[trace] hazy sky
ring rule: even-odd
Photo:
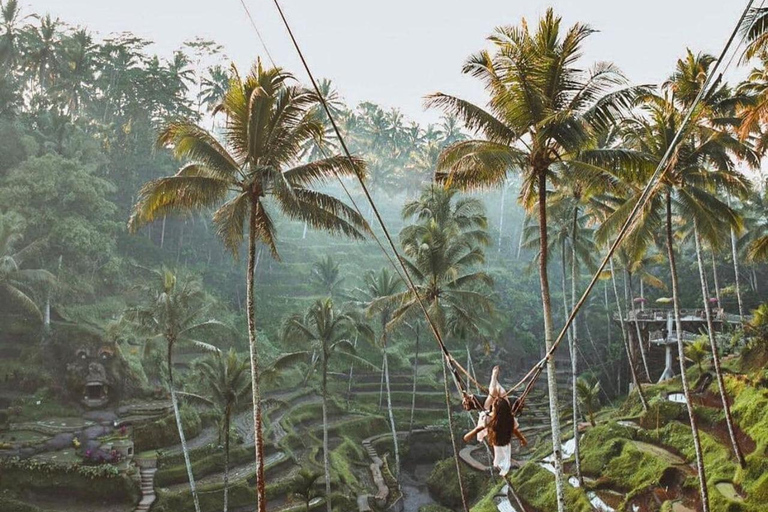
[[[518,23],[523,16],[533,21],[551,5],[568,25],[580,20],[600,31],[590,38],[585,48],[585,62],[608,60],[616,62],[635,83],[657,83],[667,76],[687,46],[700,51],[719,52],[746,3],[736,0],[581,0],[543,2],[516,0],[282,0],[281,4],[316,76],[331,78],[350,104],[369,99],[386,106],[398,106],[409,116],[423,121],[436,119],[437,113],[422,112],[422,96],[440,90],[482,102],[482,89],[476,81],[461,74],[461,65],[467,56],[485,46],[485,38],[495,26]],[[110,32],[131,31],[156,42],[156,52],[167,56],[184,41],[198,35],[215,40],[225,47],[227,55],[243,68],[264,52],[238,0],[20,0],[27,12],[48,12],[72,24],[84,25],[104,36]],[[305,77],[271,0],[244,0],[250,9],[274,59],[304,81]]]

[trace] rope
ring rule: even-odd
[[[462,503],[464,512],[469,512],[466,496],[461,476],[461,464],[459,458],[459,451],[457,446],[453,424],[453,417],[451,409],[451,404],[450,393],[448,387],[448,379],[446,369],[448,365],[447,360],[443,360],[441,365],[443,370],[445,398],[448,420],[449,429],[452,447],[454,454],[454,458]]]
[[[273,66],[273,67],[277,67],[274,60],[271,55],[259,30],[250,11],[245,2],[245,0],[240,0],[240,2],[259,40]]]
[[[507,394],[523,383],[530,375],[534,383],[540,374],[544,364],[548,361],[564,338],[579,311],[586,301],[604,269],[620,244],[633,227],[637,216],[641,209],[645,207],[651,196],[651,192],[655,187],[660,179],[667,171],[667,162],[680,141],[684,130],[692,117],[697,106],[710,88],[713,78],[724,59],[754,1],[749,0],[747,5],[720,55],[682,121],[678,130],[670,143],[647,184],[620,230],[580,298],[571,311],[565,324],[552,345],[538,365],[539,371],[532,375],[536,367],[519,382],[516,386],[509,390]],[[530,382],[525,391],[530,387]],[[745,35],[740,41],[743,42]]]
[[[466,497],[461,479],[460,462],[453,429],[453,421],[450,406],[450,396],[448,390],[446,366],[450,365],[457,385],[462,393],[466,395],[466,389],[457,371],[458,367],[466,375],[470,374],[451,356],[434,321],[431,317],[404,263],[386,226],[360,173],[355,173],[356,177],[392,251],[396,257],[411,292],[416,299],[434,336],[438,343],[445,359],[443,366],[446,397],[450,433],[463,507],[465,512],[469,512]],[[310,69],[278,1],[274,0],[274,4],[281,18],[313,87],[317,94],[346,157],[352,166],[357,167],[330,109]]]
[[[460,371],[471,380],[470,375],[456,359],[450,354],[434,321],[429,313],[415,284],[403,261],[374,201],[367,186],[359,173],[356,173],[357,180],[394,255],[398,262],[406,283],[421,309],[434,336],[437,341],[445,359],[451,368],[461,393],[467,394],[466,388],[457,371]],[[310,69],[302,51],[285,16],[278,0],[272,0],[280,16],[297,53],[326,114],[345,155],[352,166],[356,166],[343,136],[325,99],[320,90],[316,80]],[[482,388],[481,384],[476,384]]]

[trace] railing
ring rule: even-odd
[[[635,320],[640,321],[651,321],[655,322],[667,320],[668,316],[672,314],[674,310],[668,309],[648,309],[644,310],[628,311],[623,319],[625,321],[634,322]],[[706,321],[705,309],[683,309],[679,312],[683,321]],[[722,308],[713,309],[713,321],[730,321],[730,316],[726,314]],[[620,320],[619,314],[614,314],[614,320]]]

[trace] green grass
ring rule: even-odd
[[[516,491],[520,497],[538,510],[546,511],[557,510],[554,475],[535,463],[527,463],[519,470],[512,473],[510,479]],[[583,490],[572,488],[566,484],[566,509],[570,512],[592,512],[592,508]]]

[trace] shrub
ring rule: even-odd
[[[462,501],[456,469],[455,461],[452,457],[437,462],[428,478],[427,483],[430,494],[442,505],[452,508],[462,507]],[[488,479],[487,475],[462,467],[461,469],[462,481],[467,500],[472,501],[478,497],[485,483]]]

